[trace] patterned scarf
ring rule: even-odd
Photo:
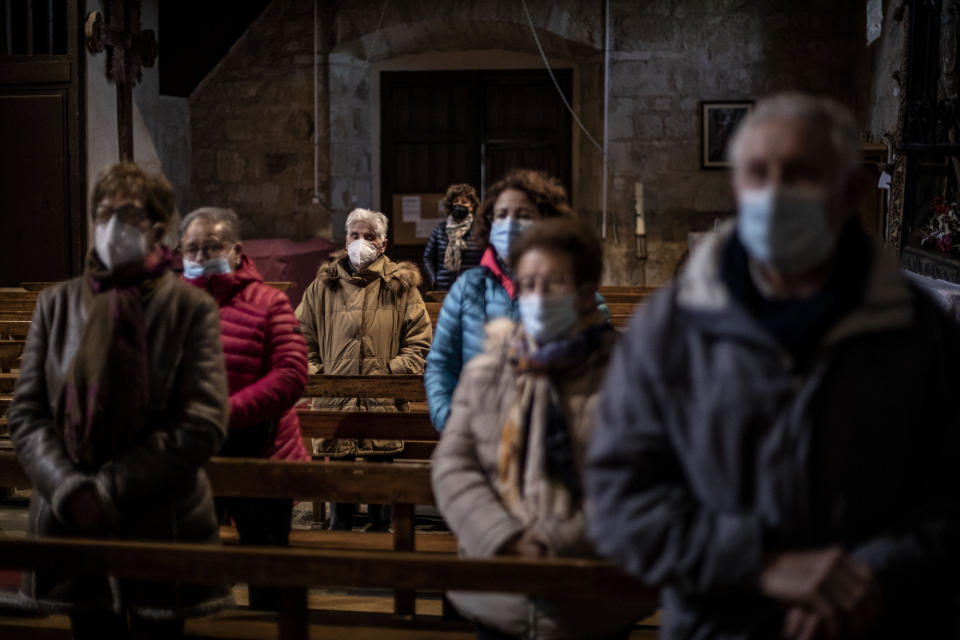
[[[173,256],[167,247],[159,246],[143,262],[114,272],[106,268],[92,249],[88,254],[83,283],[84,304],[87,310],[87,320],[80,344],[68,369],[60,399],[57,420],[63,429],[66,447],[71,459],[83,470],[95,470],[130,446],[144,426],[144,412],[148,398],[148,363],[144,314],[144,306],[158,286],[158,279],[171,267]]]
[[[582,500],[582,488],[574,457],[573,442],[562,399],[554,381],[563,377],[583,363],[603,344],[612,328],[602,313],[596,311],[583,321],[576,335],[540,346],[519,330],[507,355],[518,374],[516,393],[502,430],[498,453],[498,491],[504,505],[526,528],[544,516],[568,517],[578,509]]]
[[[462,253],[466,248],[466,236],[471,228],[473,221],[473,215],[468,215],[458,222],[452,216],[448,216],[446,224],[446,228],[448,243],[445,250],[444,259],[444,267],[449,271],[455,273],[459,273],[461,266]]]

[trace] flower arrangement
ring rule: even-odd
[[[955,255],[960,255],[960,207],[955,201],[948,204],[944,196],[937,196],[931,206],[931,214],[921,228],[921,247]]]

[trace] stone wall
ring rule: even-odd
[[[537,53],[520,3],[491,0],[458,0],[388,4],[384,13],[382,0],[360,0],[338,4],[337,12],[322,19],[321,33],[329,33],[331,53],[321,64],[321,204],[312,206],[313,155],[312,102],[313,3],[306,0],[275,0],[190,98],[193,139],[192,204],[231,205],[241,213],[247,237],[283,236],[298,239],[319,233],[340,238],[343,215],[354,206],[375,206],[372,163],[378,141],[372,126],[380,111],[370,92],[376,63],[415,53],[497,49]],[[699,104],[701,100],[753,99],[778,90],[795,89],[830,94],[865,112],[857,79],[864,44],[864,1],[720,0],[614,0],[614,45],[611,58],[608,239],[607,244],[607,282],[660,284],[668,280],[686,249],[687,233],[712,227],[714,219],[733,212],[728,172],[699,168]],[[528,0],[535,27],[548,56],[574,60],[578,108],[588,130],[600,138],[603,108],[603,3],[592,0]],[[582,217],[600,224],[601,154],[575,131],[574,203]],[[643,184],[648,259],[638,260],[634,233],[637,184]]]
[[[319,203],[314,204],[314,109],[313,2],[277,0],[260,16],[190,97],[192,147],[191,206],[230,206],[240,214],[244,238],[283,237],[299,240],[319,234],[330,236],[329,196],[328,113],[322,99],[319,164]],[[319,86],[326,92],[326,63],[320,67]]]
[[[828,94],[860,107],[850,90],[856,71],[857,46],[861,44],[859,2],[812,1],[807,2],[728,0],[668,2],[664,0],[640,3],[621,0],[615,1],[615,42],[611,72],[610,168],[612,173],[611,206],[615,213],[614,242],[608,244],[609,281],[657,285],[669,280],[687,247],[687,232],[712,228],[714,219],[733,213],[735,206],[729,185],[729,171],[700,169],[699,153],[699,104],[701,100],[745,100],[784,90],[801,90]],[[633,238],[636,183],[643,183],[648,255],[644,270],[638,260]]]

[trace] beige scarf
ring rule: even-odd
[[[466,247],[466,237],[473,223],[473,215],[468,215],[458,222],[451,216],[447,217],[446,228],[448,243],[445,250],[444,259],[444,268],[451,272],[456,273],[460,272],[462,261],[462,253]]]

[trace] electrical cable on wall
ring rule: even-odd
[[[314,75],[313,79],[314,89],[314,191],[312,201],[313,204],[319,204],[320,200],[319,195],[319,49],[318,0],[314,0]]]
[[[607,118],[609,84],[608,80],[609,70],[610,12],[610,5],[609,0],[605,3],[606,13],[605,46],[604,91],[604,141],[601,145],[589,132],[567,99],[557,80],[537,34],[526,0],[521,0],[521,4],[535,43],[548,73],[563,103],[580,129],[590,142],[602,153],[603,173],[601,195],[602,238],[606,239],[607,215],[606,209],[607,193]]]

